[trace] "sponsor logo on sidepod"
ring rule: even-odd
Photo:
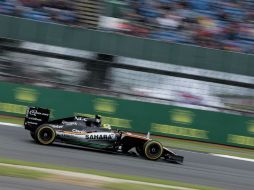
[[[91,140],[111,140],[114,138],[110,135],[104,134],[105,135],[101,134],[97,134],[99,135],[94,134],[92,135],[85,135],[85,138]]]

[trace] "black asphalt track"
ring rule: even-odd
[[[174,150],[179,154],[184,156],[185,160],[183,165],[168,163],[161,161],[149,161],[138,157],[114,154],[80,148],[70,147],[66,145],[56,144],[49,146],[44,146],[36,144],[33,142],[28,131],[26,131],[22,128],[18,128],[5,126],[0,126],[0,157],[35,162],[39,162],[59,165],[67,167],[75,167],[87,169],[94,169],[102,171],[108,171],[116,173],[161,179],[168,180],[175,180],[195,184],[218,187],[223,189],[244,190],[254,190],[254,162],[243,161],[226,158],[217,157],[207,154],[200,153],[181,150]]]

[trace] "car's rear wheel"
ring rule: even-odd
[[[161,143],[156,141],[150,140],[145,143],[143,147],[143,151],[144,157],[150,160],[157,160],[162,156],[163,152],[163,147]]]
[[[47,125],[43,125],[39,127],[38,127],[36,131],[35,132],[34,140],[38,143],[44,145],[48,145],[53,143],[56,137],[56,133],[54,129],[51,127]]]

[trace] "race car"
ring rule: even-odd
[[[29,107],[27,111],[24,122],[25,129],[30,131],[31,136],[36,143],[43,145],[49,145],[55,142],[58,142],[75,145],[92,148],[100,149],[118,153],[123,153],[127,154],[133,151],[138,155],[149,160],[157,160],[162,158],[167,161],[182,164],[184,158],[175,153],[167,148],[162,146],[160,142],[150,139],[150,135],[144,136],[137,135],[117,129],[111,129],[110,124],[102,124],[100,116],[96,115],[93,117],[75,116],[49,121],[50,111],[51,110],[37,107]]]

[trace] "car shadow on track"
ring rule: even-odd
[[[74,150],[85,151],[93,152],[97,153],[101,153],[110,155],[121,156],[138,159],[143,160],[149,162],[153,162],[155,161],[148,160],[138,155],[138,153],[134,150],[129,151],[128,153],[116,152],[111,151],[107,150],[93,148],[80,146],[76,145],[66,144],[59,142],[54,142],[53,144],[49,145],[47,145],[48,147],[51,146],[55,148],[62,148]],[[166,161],[162,159],[160,159],[155,162],[164,163],[166,163],[167,162],[171,164],[178,164],[178,163]],[[40,145],[36,143],[32,140],[27,140],[26,142],[32,143],[39,146],[46,146],[44,145]]]

